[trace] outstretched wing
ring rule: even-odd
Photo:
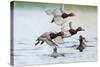
[[[62,15],[62,13],[65,13],[64,8],[64,4],[61,4],[59,8],[49,9],[45,10],[46,14],[49,15]]]
[[[60,8],[61,13],[65,13],[64,6],[64,4],[62,4],[61,3]]]

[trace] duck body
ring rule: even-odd
[[[58,36],[56,33],[55,33],[48,32],[44,33],[40,36],[38,37],[36,41],[38,42],[34,44],[36,45],[40,43],[40,41],[45,42],[49,45],[52,46],[59,46],[57,44],[52,41],[52,40]],[[42,42],[42,44],[43,44],[43,43]]]
[[[56,8],[51,10],[46,11],[47,15],[52,15],[53,17],[51,21],[51,23],[54,23],[60,26],[66,23],[67,22],[66,18],[70,17],[75,16],[74,13],[70,12],[72,13],[66,13],[64,10],[64,5],[60,5],[62,6],[60,8]]]
[[[54,23],[58,25],[62,25],[66,23],[66,19],[63,19],[60,14],[60,17],[59,15],[55,16],[54,16],[51,22],[52,23]]]
[[[85,42],[85,38],[81,35],[80,34],[79,45],[77,48],[80,52],[83,52],[83,48],[84,49],[86,45]]]
[[[69,31],[71,35],[77,34],[77,31],[73,29],[70,29]]]
[[[64,39],[63,41],[64,38],[68,38],[74,35],[76,35],[79,31],[83,31],[85,30],[81,28],[83,27],[79,27],[76,29],[70,28],[72,29],[67,30],[63,28],[62,31],[57,33],[59,35],[60,39],[59,40],[63,42],[59,43],[61,42],[57,42],[60,44],[64,43]],[[57,37],[54,39],[57,41],[56,39]]]

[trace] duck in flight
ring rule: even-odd
[[[72,12],[70,13],[66,13],[64,9],[64,4],[62,4],[61,3],[60,8],[53,9],[51,12],[51,15],[53,15],[53,20],[52,18],[51,23],[54,23],[58,25],[64,25],[62,24],[66,23],[66,18],[71,17],[76,15]],[[49,12],[51,10],[47,11]],[[47,14],[48,14],[48,13],[47,13]]]

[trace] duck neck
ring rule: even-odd
[[[79,32],[79,30],[77,29],[74,31]]]
[[[72,15],[68,14],[67,17],[68,15],[68,17]]]

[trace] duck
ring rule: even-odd
[[[54,32],[55,33],[51,32],[46,32],[41,35],[36,39],[37,43],[34,44],[37,45],[40,43],[42,45],[45,41],[48,45],[53,46],[58,46],[54,41],[53,43],[53,39],[61,35],[58,35],[58,34]]]
[[[54,15],[53,19],[52,19],[51,23],[56,22],[58,21],[56,20],[57,18],[61,19],[65,19],[69,17],[75,16],[75,14],[73,12],[69,13],[68,14],[64,12],[65,13],[63,13],[60,15]],[[63,21],[62,20],[62,22],[63,22]]]
[[[83,48],[84,50],[86,45],[85,43],[86,41],[85,36],[84,38],[81,34],[79,37],[79,46],[75,49],[77,49],[81,52],[83,52]]]
[[[75,13],[71,12],[70,13],[66,13],[66,11],[64,9],[64,4],[61,4],[59,8],[57,8],[50,10],[46,11],[47,15],[52,15],[53,16],[51,20],[51,23],[55,23],[56,25],[60,26],[66,23],[67,22],[66,18],[75,16]]]
[[[57,51],[57,48],[58,44],[57,44],[52,40],[55,39],[57,37],[63,35],[60,33],[61,34],[58,33],[46,32],[44,33],[40,36],[38,37],[36,41],[37,41],[35,44],[35,46],[39,44],[40,42],[41,45],[45,42],[48,44],[46,45],[53,46],[53,51],[51,55],[51,56],[55,58],[60,55]]]
[[[63,27],[61,30],[62,31],[57,33],[64,38],[70,37],[76,34],[81,31],[85,31],[86,30],[81,27],[77,27],[75,30],[72,26],[72,22],[69,22],[69,29],[68,30]]]

